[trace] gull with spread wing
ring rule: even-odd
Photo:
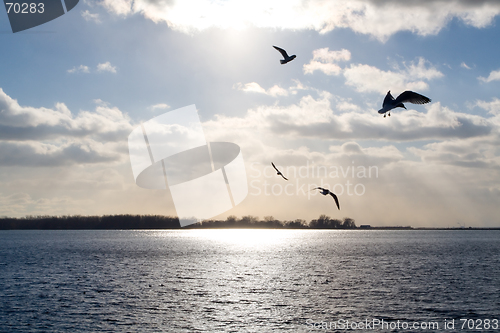
[[[320,190],[320,193],[326,196],[327,195],[331,195],[333,198],[339,210],[340,210],[340,207],[338,199],[336,195],[332,192],[327,189],[321,187],[317,187],[311,190],[316,190],[316,189]]]
[[[277,171],[277,175],[283,176],[282,177],[286,180],[288,180],[277,168],[274,164],[273,162],[271,163],[275,170]]]
[[[424,104],[431,102],[431,100],[427,97],[412,91],[405,91],[402,93],[395,99],[394,98],[389,91],[386,96],[383,102],[383,107],[377,112],[380,114],[384,114],[385,118],[387,112],[390,117],[390,111],[395,108],[400,107],[407,109],[403,103]]]
[[[285,64],[291,61],[296,58],[296,55],[294,55],[288,56],[287,52],[283,49],[279,47],[275,46],[272,46],[281,53],[284,59],[281,59],[280,62],[281,64]]]

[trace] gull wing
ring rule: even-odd
[[[281,53],[284,58],[285,59],[289,58],[289,57],[286,51],[283,49],[279,47],[273,45],[273,47]]]
[[[336,195],[330,191],[330,193],[329,193],[333,198],[334,199],[337,206],[340,211],[340,207],[338,199]]]
[[[396,100],[396,103],[404,103],[409,102],[415,104],[425,104],[431,102],[431,101],[432,100],[427,97],[412,91],[405,91],[399,95]]]
[[[391,94],[389,90],[385,98],[384,99],[382,107],[384,107],[388,104],[392,104],[392,101],[394,101],[394,97]]]
[[[271,162],[272,165],[277,172],[279,176],[280,174],[285,180],[289,180],[281,173],[282,172],[278,170],[276,166],[275,166],[273,162]]]

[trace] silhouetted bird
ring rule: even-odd
[[[294,55],[288,56],[287,52],[283,49],[279,47],[275,46],[272,46],[281,53],[284,59],[280,60],[281,65],[282,64],[285,64],[291,61],[296,58],[296,55]]]
[[[328,194],[332,196],[339,210],[340,210],[340,207],[338,199],[336,195],[332,192],[327,189],[321,187],[317,187],[313,189],[310,191],[317,189],[321,191],[321,194],[325,195],[329,195]]]
[[[399,107],[406,108],[403,103],[409,102],[415,104],[424,104],[432,101],[427,97],[412,91],[405,91],[402,93],[395,99],[394,98],[389,91],[386,96],[383,102],[383,107],[377,112],[380,114],[384,114],[384,117],[386,117],[386,112],[390,117],[390,110],[395,109],[393,108]]]
[[[271,163],[275,170],[277,171],[277,175],[283,176],[282,177],[286,180],[288,180],[277,168],[274,164],[273,162]]]

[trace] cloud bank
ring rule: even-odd
[[[391,0],[354,0],[350,1],[336,0],[327,1],[315,0],[310,1],[292,0],[265,0],[215,1],[203,0],[180,1],[166,0],[103,0],[97,2],[112,14],[123,17],[137,13],[157,23],[163,22],[173,29],[187,33],[191,33],[211,27],[230,28],[242,28],[249,25],[260,27],[298,30],[311,29],[323,33],[339,28],[349,28],[358,33],[370,35],[382,41],[386,40],[392,35],[401,31],[408,31],[421,35],[431,35],[436,34],[455,18],[470,26],[481,28],[488,26],[500,12],[500,2],[493,0],[409,0],[405,1]]]
[[[54,108],[22,106],[14,99],[9,96],[0,87],[0,145],[2,153],[0,157],[0,165],[7,166],[27,166],[31,167],[110,162],[122,160],[126,149],[126,138],[132,129],[130,119],[118,109],[101,104],[96,107],[95,111],[80,111],[75,117],[64,103],[57,103]]]

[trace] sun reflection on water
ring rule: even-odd
[[[234,245],[246,247],[254,247],[259,248],[281,244],[289,242],[296,237],[296,232],[292,230],[268,229],[212,229],[208,230],[192,230],[189,232],[189,236],[193,237],[225,244],[226,245]]]

